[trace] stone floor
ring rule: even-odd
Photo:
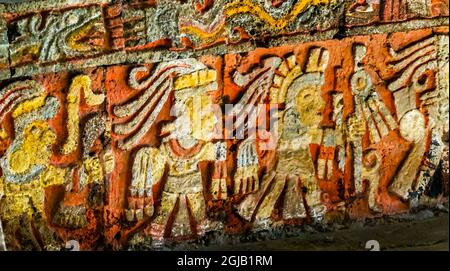
[[[324,250],[341,251],[370,250],[365,248],[367,241],[372,240],[378,241],[381,251],[408,250],[449,251],[449,216],[448,211],[436,211],[424,210],[413,214],[405,215],[392,218],[384,218],[367,222],[358,222],[347,225],[343,225],[340,230],[321,232],[306,232],[295,237],[284,238],[282,239],[230,244],[231,245],[211,245],[197,248],[200,250],[245,250],[272,251],[281,250],[298,251],[302,250],[315,251]]]

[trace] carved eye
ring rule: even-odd
[[[351,84],[354,94],[357,94],[358,96],[362,96],[364,97],[368,95],[371,90],[372,84],[371,80],[370,79],[367,74],[363,71],[357,71],[353,76],[351,80]]]
[[[425,75],[423,75],[419,77],[418,82],[420,85],[424,85],[427,81],[428,77]]]

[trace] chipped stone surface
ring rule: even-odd
[[[351,35],[381,33],[447,25],[448,4],[445,0],[373,1],[315,0],[286,0],[280,1],[258,0],[191,0],[187,1],[169,0],[122,0],[118,1],[104,0],[55,1],[49,0],[40,1],[18,1],[14,4],[3,4],[2,18],[6,22],[0,24],[0,37],[8,31],[11,57],[5,68],[12,68],[13,72],[4,76],[17,77],[72,69],[132,62],[157,62],[179,58],[197,57],[203,55],[221,55],[231,52],[249,51],[261,46],[272,46],[316,40],[330,39],[339,32]]]
[[[9,78],[10,77],[9,64],[9,53],[8,44],[9,46],[7,34],[6,23],[4,19],[0,17],[0,80]],[[4,14],[4,9],[5,9],[4,5],[0,4],[0,13]]]
[[[0,218],[7,250],[60,250],[68,240],[76,240],[83,251],[101,248],[153,247],[172,241],[196,240],[209,232],[239,234],[288,226],[317,225],[406,213],[420,206],[435,206],[448,201],[448,47],[448,2],[438,0],[378,1],[294,0],[230,0],[154,1],[150,0],[60,1],[42,0],[0,5],[0,196]]]

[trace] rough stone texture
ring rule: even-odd
[[[214,233],[241,235],[288,226],[325,225],[408,212],[417,208],[441,206],[448,198],[448,0],[341,1],[337,0],[102,0],[69,1],[43,0],[0,5],[0,217],[7,248],[11,250],[61,250],[69,240],[77,240],[82,250],[141,248],[152,248],[171,241],[184,242]]]
[[[283,228],[283,234],[277,235],[271,232],[268,237],[259,237],[249,240],[235,240],[231,237],[212,241],[208,244],[200,243],[191,243],[184,246],[169,247],[164,249],[179,250],[192,250],[255,251],[367,251],[366,244],[368,240],[378,240],[380,251],[449,251],[449,245],[448,240],[449,236],[448,229],[449,220],[448,213],[434,212],[428,210],[417,213],[407,218],[391,216],[390,220],[384,219],[376,219],[371,221],[340,225],[330,229],[321,229],[321,231],[311,231],[305,230],[297,232]],[[426,219],[421,219],[422,214],[426,214]]]

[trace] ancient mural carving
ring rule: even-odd
[[[69,240],[77,240],[82,250],[94,250],[100,245],[120,250],[129,246],[197,239],[212,231],[236,234],[285,225],[311,225],[407,212],[413,208],[447,200],[449,192],[430,193],[434,173],[441,165],[448,133],[448,26],[426,27],[415,30],[322,39],[242,51],[214,51],[199,57],[170,57],[163,61],[155,61],[148,52],[178,54],[226,45],[235,46],[246,41],[261,42],[269,38],[319,33],[338,28],[342,15],[347,29],[413,20],[431,20],[448,15],[448,1],[405,1],[251,0],[240,1],[222,0],[164,1],[124,0],[77,3],[67,7],[15,13],[0,5],[0,153],[0,251],[3,236],[7,250],[61,250]],[[14,77],[16,69],[30,66],[49,67],[63,63],[75,64],[61,71]],[[140,57],[94,64],[89,68],[76,65],[91,58],[123,52],[127,55],[141,53]]]
[[[357,0],[351,4],[347,10],[347,21],[349,26],[368,25],[375,23],[392,22],[397,22],[420,18],[430,18],[444,16],[448,16],[448,1],[442,0],[432,0],[430,1],[424,0]]]
[[[14,5],[1,5],[0,32],[0,73],[3,78],[14,76],[15,72],[19,75],[35,74],[42,70],[51,71],[63,69],[61,62],[80,67],[95,66],[99,61],[108,66],[105,56],[110,56],[114,63],[126,61],[127,55],[135,61],[132,52],[143,51],[158,52],[165,49],[164,54],[156,56],[156,61],[161,60],[175,52],[192,52],[199,55],[210,49],[222,51],[221,46],[239,46],[246,42],[258,45],[263,45],[280,37],[289,38],[296,36],[301,40],[309,40],[309,34],[330,38],[337,33],[342,25],[350,30],[356,26],[381,26],[393,22],[406,22],[419,19],[428,20],[438,20],[448,15],[448,0],[426,0],[394,1],[381,0],[367,1],[323,0],[285,0],[279,1],[257,0],[204,0],[175,1],[171,0],[113,0],[72,1],[66,5],[47,0],[34,4],[26,2]]]
[[[104,36],[105,32],[101,18],[101,11],[99,7],[91,6],[93,7],[57,12],[41,13],[29,15],[22,18],[15,19],[12,15],[8,23],[9,31],[16,33],[10,37],[10,49],[11,66],[23,65],[31,62],[45,63],[59,60],[92,55],[101,52],[104,46]]]

